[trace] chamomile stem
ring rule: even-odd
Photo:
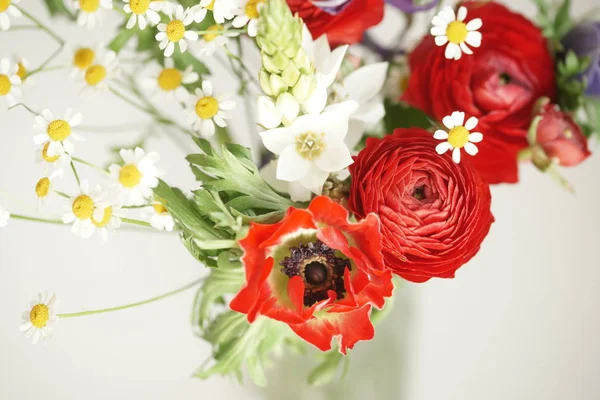
[[[18,103],[8,108],[8,110],[11,110],[15,108],[20,106],[24,108],[33,115],[36,116],[40,114],[33,110],[25,104],[23,103]]]
[[[16,219],[29,221],[46,223],[53,224],[58,224],[62,225],[64,223],[60,220],[58,220],[39,218],[33,217],[11,213],[11,219]]]
[[[74,164],[72,160],[70,163],[70,165],[72,170],[75,178],[79,187],[80,183],[81,184],[79,176]]]
[[[86,165],[103,173],[109,176],[110,176],[110,173],[105,169],[101,167],[86,161],[82,159],[76,157],[72,157],[72,161],[85,165]]]
[[[70,318],[83,316],[90,315],[99,314],[122,310],[152,303],[169,297],[178,294],[196,286],[200,284],[205,278],[201,278],[189,283],[184,286],[164,294],[151,298],[145,300],[116,307],[71,313],[57,314],[58,318]]]
[[[64,198],[70,199],[72,197],[67,194],[63,192],[56,190],[54,190],[55,193],[60,196]]]
[[[152,227],[151,224],[145,221],[135,220],[136,219],[124,218],[122,217],[120,218],[122,222],[136,225],[148,227]]]
[[[152,115],[152,112],[148,108],[141,106],[132,100],[125,96],[114,88],[110,87],[109,90],[115,95],[130,105],[143,112]]]

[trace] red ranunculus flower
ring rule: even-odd
[[[381,235],[379,231],[379,219],[374,215],[367,215],[360,223],[348,223],[348,211],[327,197],[321,196],[314,199],[307,210],[291,208],[281,222],[272,225],[252,224],[246,238],[239,242],[244,251],[243,262],[246,274],[246,283],[230,304],[231,309],[248,315],[248,321],[253,322],[259,314],[287,323],[296,334],[324,351],[330,349],[333,337],[339,337],[339,349],[343,354],[358,341],[373,339],[374,329],[370,319],[371,306],[383,307],[386,297],[391,296],[393,288],[391,272],[385,269],[381,251]]]
[[[419,108],[439,120],[455,111],[464,111],[467,115],[479,118],[478,130],[484,134],[484,141],[478,145],[480,152],[472,161],[484,177],[491,183],[518,182],[517,152],[527,146],[526,133],[532,119],[532,110],[537,99],[544,96],[554,100],[556,96],[554,62],[548,50],[548,44],[539,29],[523,16],[513,13],[502,5],[491,2],[465,2],[464,6],[468,8],[467,22],[475,18],[481,18],[483,25],[479,30],[483,36],[480,48],[473,48],[473,55],[465,55],[459,60],[449,60],[444,57],[445,46],[437,47],[432,36],[426,36],[411,54],[409,61],[411,72],[408,88],[402,99],[414,107]]]
[[[365,30],[377,24],[382,20],[384,11],[384,0],[346,0],[341,3],[338,1],[333,2],[329,1],[314,2],[307,0],[286,0],[292,12],[299,15],[307,26],[314,38],[317,38],[326,33],[331,44],[334,45],[355,43],[361,40]],[[326,6],[327,3],[334,3],[330,8]],[[314,5],[321,2],[320,6]]]
[[[359,219],[374,213],[380,217],[383,240],[383,253],[386,266],[405,279],[415,282],[424,282],[433,277],[453,278],[456,270],[472,258],[478,251],[490,228],[493,218],[490,210],[491,200],[489,186],[472,165],[468,158],[455,165],[449,153],[438,155],[434,149],[438,143],[429,132],[420,128],[400,129],[382,139],[373,138],[367,139],[366,146],[354,159],[354,163],[349,167],[352,178],[348,207]]]
[[[557,159],[560,165],[565,166],[574,166],[582,162],[591,154],[588,148],[587,139],[583,134],[580,127],[574,121],[569,114],[560,111],[557,105],[547,104],[542,109],[540,114],[542,118],[537,128],[537,132],[536,141],[541,147],[549,158]]]

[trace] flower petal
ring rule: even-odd
[[[446,140],[448,137],[449,136],[447,132],[443,130],[436,130],[434,134],[434,138],[438,140]]]
[[[483,134],[479,132],[471,132],[469,136],[469,141],[473,143],[478,143],[482,141],[483,139]]]
[[[277,174],[277,179],[288,181],[298,181],[305,177],[309,171],[311,163],[297,152],[294,146],[288,146],[282,152],[278,161]]]
[[[441,142],[443,143],[439,143],[436,147],[436,152],[441,155],[442,154],[453,148],[452,147],[448,142]]]
[[[465,150],[469,155],[474,156],[478,153],[478,147],[474,144],[469,142],[465,144],[464,148]]]

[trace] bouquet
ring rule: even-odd
[[[131,304],[97,310],[61,312],[55,294],[40,293],[22,315],[21,331],[34,343],[52,337],[57,320],[113,312],[158,301],[191,288],[198,290],[192,308],[193,331],[212,347],[212,356],[197,369],[194,376],[232,375],[266,385],[265,368],[276,365],[281,354],[315,348],[324,353],[307,380],[320,385],[334,378],[355,346],[368,346],[398,291],[408,282],[423,284],[432,279],[451,278],[477,254],[493,224],[490,184],[517,183],[520,164],[529,162],[568,191],[575,190],[561,174],[562,167],[574,167],[589,157],[588,139],[600,133],[600,23],[572,19],[569,0],[555,6],[539,0],[536,22],[495,1],[466,1],[446,6],[437,1],[387,0],[403,13],[407,22],[391,47],[384,47],[367,29],[382,21],[384,0],[168,0],[43,0],[51,17],[97,30],[106,15],[117,14],[122,21],[109,43],[86,45],[66,40],[17,0],[0,0],[0,35],[19,35],[19,29],[34,29],[57,42],[42,63],[31,67],[21,56],[0,55],[0,112],[30,112],[34,131],[31,145],[44,172],[32,186],[41,214],[22,214],[0,207],[0,228],[24,221],[70,226],[73,233],[83,239],[97,236],[106,242],[119,229],[174,231],[204,271],[199,279],[173,291]],[[104,164],[76,156],[86,131],[83,115],[76,110],[50,110],[51,105],[25,101],[29,84],[58,68],[80,83],[82,102],[103,91],[147,115],[152,124],[135,142],[113,147],[113,159]],[[148,137],[155,132],[166,135],[187,153],[186,160],[196,180],[193,192],[176,188],[158,154],[145,148]],[[416,13],[429,13],[432,23],[415,44],[407,39]],[[63,197],[64,214],[50,217],[42,209],[49,197]],[[237,93],[228,93],[215,78],[214,64],[237,84]],[[239,133],[229,128],[243,111],[251,124]],[[164,104],[176,105],[184,117],[164,112]],[[78,191],[64,190],[64,179],[74,179]]]

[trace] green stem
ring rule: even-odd
[[[74,164],[72,160],[70,163],[70,165],[72,170],[75,178],[79,187],[80,183],[81,185],[80,179]]]
[[[109,176],[110,176],[110,173],[108,171],[101,167],[81,159],[76,157],[71,157],[72,161],[77,162],[81,164],[86,165],[103,173]]]
[[[64,223],[60,220],[55,220],[39,218],[22,215],[16,214],[12,214],[11,212],[11,219],[16,219],[30,221],[46,223],[53,224],[58,224],[63,225]]]
[[[151,224],[147,222],[134,219],[126,218],[120,217],[122,218],[120,218],[122,222],[136,225],[148,227],[152,227]]]
[[[20,106],[24,108],[28,111],[35,116],[39,115],[39,113],[38,113],[23,103],[18,103],[7,109],[10,110]]]
[[[127,206],[123,206],[120,208],[127,209],[139,209],[143,208],[150,207],[153,205],[151,204],[147,204],[143,205]]]
[[[158,301],[164,299],[182,292],[200,284],[205,278],[200,278],[184,286],[164,294],[145,300],[120,306],[116,307],[101,309],[72,313],[58,314],[56,315],[60,318],[70,318],[84,316],[89,315],[106,313],[116,311],[118,311],[143,305]]]
[[[108,89],[115,95],[130,105],[143,112],[152,115],[152,113],[149,109],[142,106],[138,104],[132,100],[128,98],[121,93],[119,92],[115,89],[111,87]]]
[[[69,199],[72,197],[67,194],[63,192],[56,190],[54,190],[55,193],[60,196],[65,198]]]

